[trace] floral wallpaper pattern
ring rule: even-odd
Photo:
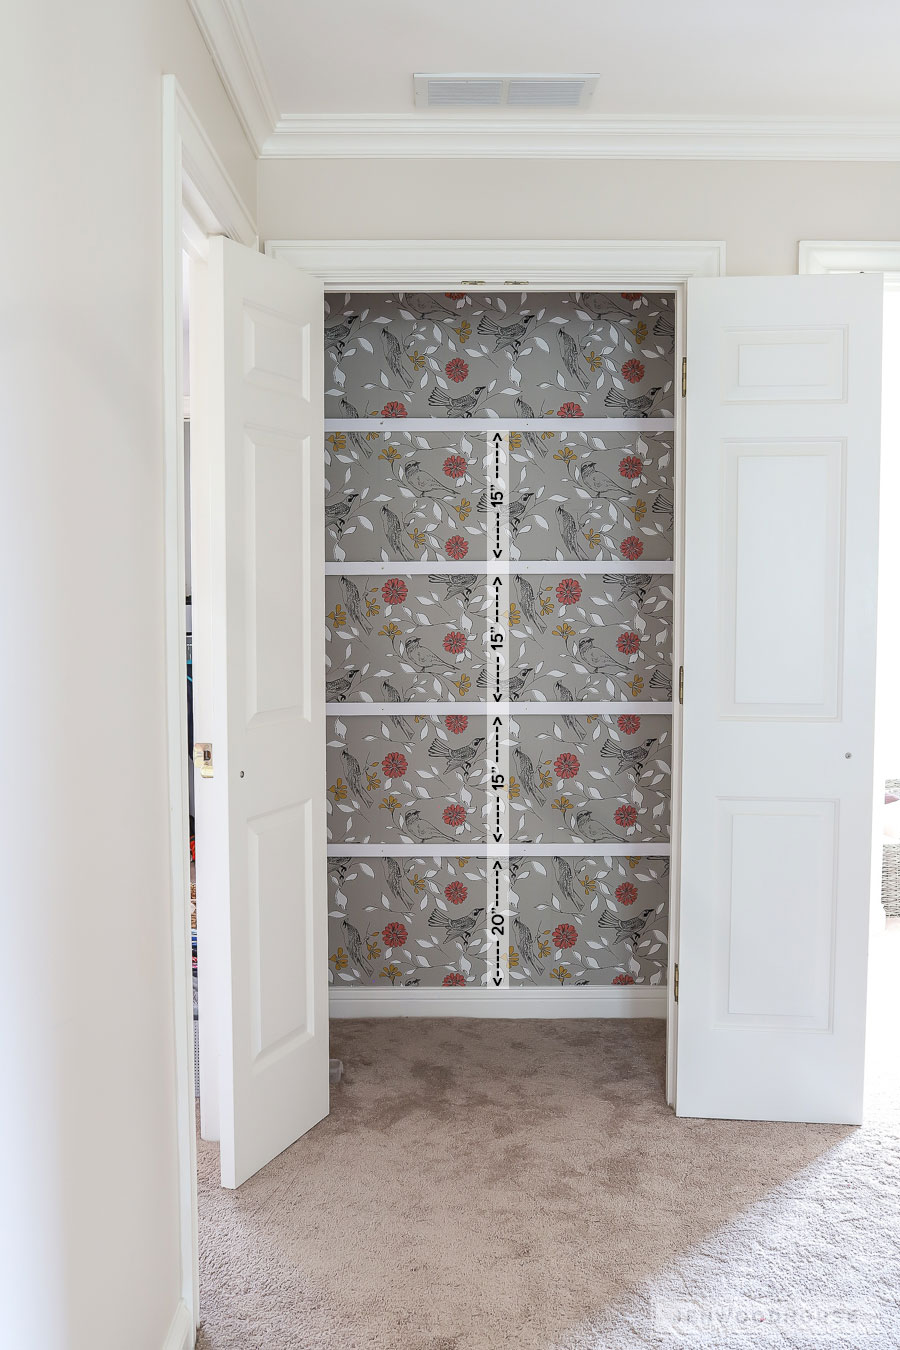
[[[670,654],[673,594],[670,576],[645,574],[586,574],[573,571],[566,573],[511,573],[511,592],[515,597],[504,614],[510,635],[509,672],[501,692],[512,701],[670,700],[672,692]],[[328,690],[329,702],[366,702],[477,701],[486,698],[489,667],[486,647],[490,614],[489,580],[484,574],[398,575],[327,576],[326,578]]]
[[[461,987],[486,981],[487,860],[473,855],[488,839],[488,639],[493,596],[483,569],[489,546],[485,432],[453,429],[446,419],[522,419],[532,425],[509,429],[508,657],[503,695],[513,703],[564,707],[508,718],[509,775],[504,788],[511,851],[509,976],[513,987],[665,982],[668,859],[641,855],[641,846],[669,841],[671,717],[639,706],[672,700],[673,576],[658,567],[674,559],[674,436],[649,421],[674,416],[674,296],[637,294],[444,294],[330,296],[326,321],[326,524],[327,700],[337,706],[327,723],[331,980],[347,985]],[[596,430],[586,419],[632,419],[631,430]],[[459,711],[413,714],[407,704],[459,704]],[[423,848],[420,857],[383,856],[394,845]],[[584,845],[584,857],[552,856],[554,846]],[[621,713],[591,712],[578,704],[621,703]],[[546,848],[546,856],[516,856],[517,843]],[[371,857],[341,856],[344,844],[371,850]],[[628,856],[588,853],[612,844]],[[460,854],[431,858],[429,846]],[[369,702],[391,710],[359,712]]]
[[[473,417],[572,419],[583,417],[666,417],[674,414],[675,297],[634,293],[471,293],[328,296],[326,304],[326,416],[334,418]]]
[[[511,717],[509,724],[510,774],[506,789],[512,839],[529,843],[665,842],[668,838],[671,733],[668,716],[620,714]],[[327,744],[329,836],[330,843],[483,844],[487,842],[488,765],[487,756],[488,718],[484,713],[388,718],[360,716],[330,718]]]
[[[510,942],[507,959],[511,990],[517,987],[664,984],[667,956],[668,858],[590,856],[558,858],[513,857],[510,861]],[[332,983],[367,986],[460,987],[487,983],[485,917],[487,900],[487,860],[469,857],[437,859],[424,855],[410,858],[352,858],[336,856],[329,859],[329,977]]]
[[[674,507],[672,433],[556,431],[511,431],[510,557],[532,560],[670,560],[673,556]],[[485,434],[329,431],[326,437],[326,555],[332,561],[453,560],[485,556],[486,491]]]

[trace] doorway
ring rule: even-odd
[[[673,746],[676,561],[676,350],[679,319],[673,290],[539,291],[510,289],[329,294],[325,319],[326,631],[330,909],[329,962],[332,1016],[659,1016],[665,1013]]]

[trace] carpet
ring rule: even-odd
[[[664,1101],[664,1023],[656,1021],[391,1020],[333,1022],[331,1053],[344,1061],[344,1080],[332,1090],[332,1115],[235,1193],[218,1188],[216,1146],[200,1144],[201,1350],[592,1350],[608,1347],[702,1350],[837,1350],[900,1346],[900,1116],[895,1099],[880,1101],[865,1128],[676,1119]]]

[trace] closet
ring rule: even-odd
[[[528,989],[666,984],[673,696],[672,657],[675,487],[675,296],[670,293],[471,292],[328,295],[325,319],[326,645],[329,968],[333,1010],[344,991],[447,989],[446,1001],[491,983],[493,962],[503,963],[498,1000]],[[504,878],[502,952],[488,930],[497,873]]]

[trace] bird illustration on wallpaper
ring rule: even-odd
[[[336,410],[341,401],[366,418],[442,417],[571,418],[594,416],[660,417],[673,415],[674,296],[635,294],[630,299],[574,294],[490,294],[475,292],[435,298],[371,295],[327,298],[326,351],[331,364],[326,396],[336,402],[330,416],[354,417],[357,413]],[[528,403],[528,413],[516,408],[517,401]],[[522,396],[533,391],[535,404]]]
[[[487,984],[486,944],[483,927],[488,881],[487,860],[467,857],[435,858],[424,855],[410,858],[331,859],[329,869],[329,978],[334,982],[389,988],[395,985],[458,988]],[[511,932],[505,963],[512,985],[577,985],[656,984],[662,980],[667,962],[667,859],[591,856],[547,859],[514,857],[509,860]]]
[[[513,466],[508,513],[510,556],[514,559],[653,561],[672,558],[674,515],[671,432],[536,432],[510,431],[510,458]],[[350,443],[351,431],[331,429],[326,438],[326,534],[330,561],[414,560],[457,561],[485,558],[488,505],[486,449],[462,433],[365,432],[366,457]],[[543,448],[543,454],[535,452],[533,441]]]

